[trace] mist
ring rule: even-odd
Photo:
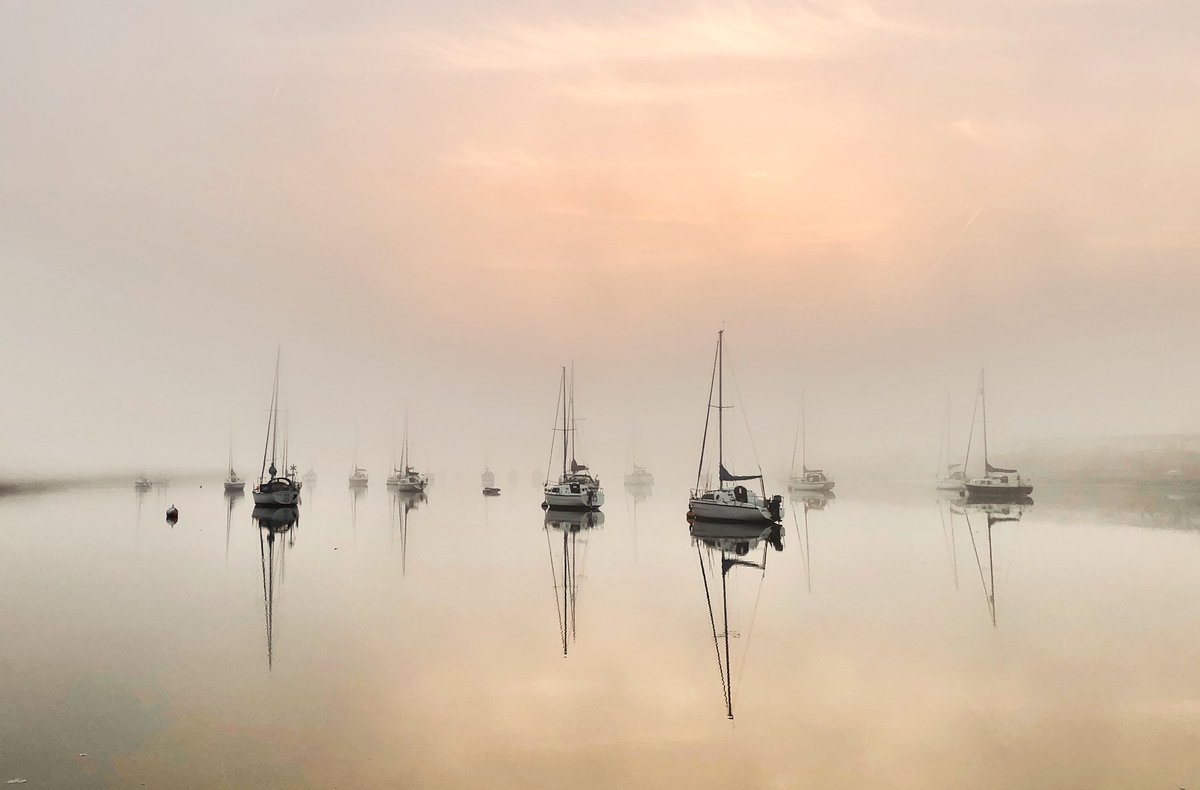
[[[626,465],[636,430],[639,461],[684,479],[695,470],[715,332],[723,326],[755,446],[735,445],[738,461],[785,469],[792,453],[801,391],[807,400],[809,453],[816,463],[850,473],[895,458],[897,478],[928,474],[935,463],[949,395],[955,433],[966,433],[978,369],[986,367],[993,448],[999,456],[1045,438],[1200,432],[1200,382],[1190,345],[1200,326],[1195,207],[1200,201],[1196,87],[1193,4],[1024,3],[1005,10],[932,3],[920,10],[848,4],[549,7],[538,3],[396,8],[365,2],[331,12],[290,6],[6,4],[0,17],[0,313],[6,408],[0,414],[0,468],[8,476],[223,467],[231,437],[240,467],[258,468],[277,346],[292,456],[300,466],[390,462],[408,414],[412,449],[434,469],[544,470],[559,367],[575,362],[583,444],[602,477]]]

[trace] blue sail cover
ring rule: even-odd
[[[742,481],[761,479],[762,475],[735,475],[731,473],[722,465],[720,465],[719,472],[719,477],[722,482]]]

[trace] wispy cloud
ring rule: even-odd
[[[430,63],[439,67],[469,70],[541,70],[601,64],[656,61],[663,62],[723,57],[762,60],[821,58],[846,54],[881,36],[914,36],[920,30],[882,17],[871,5],[857,2],[823,5],[815,3],[782,7],[732,2],[702,4],[680,14],[627,14],[605,19],[561,18],[503,24],[485,33],[424,32],[408,37],[408,45]]]

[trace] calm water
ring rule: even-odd
[[[684,519],[686,482],[661,483],[650,497],[636,502],[610,481],[602,525],[547,529],[537,487],[502,479],[503,497],[482,499],[473,476],[438,481],[407,515],[378,479],[363,497],[352,500],[343,475],[326,474],[306,498],[298,525],[274,536],[254,524],[248,497],[227,504],[218,485],[174,486],[138,497],[131,489],[0,499],[0,779],[25,778],[27,788],[154,787],[597,786],[1200,788],[1200,504],[1150,491],[1110,494],[1045,489],[1017,521],[988,525],[987,513],[956,511],[919,486],[857,489],[848,481],[824,509],[789,508],[782,551],[756,544],[726,574],[731,699],[726,700],[720,555],[692,541]],[[161,516],[171,502],[182,512],[173,529]]]

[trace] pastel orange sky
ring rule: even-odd
[[[259,381],[277,342],[300,355],[295,383],[328,412],[347,397],[327,386],[331,364],[378,413],[410,398],[468,412],[471,381],[516,370],[509,397],[526,404],[570,357],[592,366],[608,409],[636,377],[661,375],[672,398],[706,376],[703,349],[723,320],[747,351],[746,366],[780,373],[764,380],[767,421],[782,422],[802,385],[842,402],[869,383],[885,394],[893,384],[936,414],[948,387],[966,391],[981,363],[994,367],[1023,426],[1014,435],[1195,430],[1200,381],[1187,359],[1197,326],[1200,64],[1192,38],[1200,13],[1193,2],[1021,1],[997,4],[827,2],[338,4],[134,4],[116,8],[57,2],[5,3],[0,18],[0,264],[7,284],[0,305],[10,341],[0,357],[17,382],[2,439],[47,460],[67,437],[47,438],[41,417],[66,411],[79,379],[93,380],[102,407],[138,415],[141,396],[216,416],[214,385],[189,372],[191,386],[166,388],[161,367],[199,358],[219,380]],[[1107,394],[1086,417],[1067,405],[1083,391]],[[62,433],[99,430],[86,414]],[[843,428],[873,424],[847,408]],[[244,393],[245,409],[262,400],[259,386]]]

